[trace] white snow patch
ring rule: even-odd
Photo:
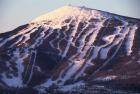
[[[135,33],[138,27],[135,25],[131,27],[128,35],[126,44],[127,56],[129,56],[132,52],[132,48],[135,35]]]
[[[140,64],[140,59],[136,62],[139,64]]]
[[[117,78],[118,77],[114,75],[110,75],[110,76],[103,77],[99,77],[93,80],[96,81],[108,81],[113,80]]]
[[[60,22],[61,23],[64,19],[72,17],[78,17],[82,19],[86,19],[90,16],[88,15],[95,15],[100,17],[100,12],[97,12],[99,11],[84,8],[71,6],[65,6],[60,8],[56,10],[54,10],[54,11],[41,16],[36,18],[36,19],[31,22],[40,22],[46,20],[52,20],[56,23],[58,24]]]
[[[81,68],[81,67],[83,64],[84,60],[77,60],[73,61],[72,67],[69,69],[65,75],[65,78],[64,76],[63,81],[65,81],[69,79],[69,77],[70,79],[72,75],[80,68]]]
[[[29,37],[31,33],[26,34],[24,34],[32,30],[32,32],[33,32],[32,28],[33,30],[34,26],[31,27],[30,27],[21,31],[18,33],[14,35],[13,35],[10,37],[6,39],[0,43],[0,47],[1,47],[9,41],[13,39],[18,36],[22,35],[23,37],[25,35],[26,39],[25,37],[26,42],[29,38],[30,39]],[[25,41],[24,40],[24,42],[25,42]],[[13,45],[12,44],[12,46],[13,46]]]
[[[4,81],[8,86],[13,87],[22,87],[22,82],[21,78],[17,77],[7,78],[5,74],[2,74],[2,81]]]
[[[4,81],[8,86],[15,87],[22,87],[23,85],[22,72],[23,74],[24,68],[24,67],[22,63],[23,63],[23,58],[20,57],[20,53],[18,47],[15,52],[14,50],[13,56],[14,55],[13,57],[15,61],[15,63],[18,65],[16,65],[18,73],[18,76],[17,77],[13,76],[11,77],[13,78],[9,78],[5,75],[7,74],[2,74],[2,81]]]
[[[50,86],[55,83],[57,82],[50,80],[52,79],[48,79],[46,82],[40,85],[42,87],[46,87],[46,88]]]
[[[61,87],[60,90],[65,92],[70,91],[76,87],[84,86],[85,84],[82,82],[78,82],[70,85],[66,85]]]
[[[102,59],[106,59],[108,57],[108,53],[110,49],[110,47],[106,47],[108,48],[102,48],[100,52],[100,58]]]
[[[35,42],[29,47],[34,48],[37,47],[42,44],[45,36],[45,33],[49,28],[48,27],[44,27],[44,28],[42,27],[44,30],[39,32],[40,34],[39,34],[39,37],[36,38]],[[41,33],[40,32],[41,32]]]

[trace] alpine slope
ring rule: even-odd
[[[70,6],[65,6],[51,12],[36,18],[32,21],[25,25],[19,27],[11,31],[4,33],[0,33],[0,90],[1,94],[67,94],[136,94],[140,94],[140,19],[132,18],[118,15],[94,9],[84,7]]]

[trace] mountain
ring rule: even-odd
[[[140,28],[140,19],[126,17],[102,11],[83,7],[65,6],[54,11],[39,17],[27,24],[19,27],[14,30],[4,33],[0,33],[0,90],[1,94],[68,94],[115,94],[140,94]]]

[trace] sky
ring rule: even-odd
[[[113,13],[126,16],[137,18],[140,18],[140,10],[139,12],[140,6],[140,0],[0,0],[0,33],[6,32],[12,30],[21,25],[28,23],[37,17],[41,15],[45,14],[63,6],[71,4],[71,5],[78,6],[84,6],[90,8],[96,9]]]

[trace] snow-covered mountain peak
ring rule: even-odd
[[[39,17],[34,20],[30,23],[19,27],[9,32],[4,33],[0,34],[0,94],[57,94],[59,90],[60,94],[65,94],[74,90],[75,93],[69,93],[70,94],[81,94],[81,92],[85,92],[82,94],[89,94],[90,91],[91,94],[95,94],[94,92],[99,91],[97,94],[101,94],[100,90],[101,91],[108,91],[103,94],[114,94],[115,90],[127,88],[130,92],[134,86],[140,90],[140,72],[140,20],[121,16],[101,11],[83,7],[65,6],[54,11]],[[1,92],[1,88],[5,88],[4,92],[5,93]],[[38,93],[28,93],[33,90]],[[102,85],[100,88],[94,86]],[[9,93],[11,89],[13,93]],[[125,92],[120,94],[126,94]],[[65,93],[60,93],[64,91]]]
[[[49,21],[50,20],[54,22],[60,22],[66,19],[72,18],[74,19],[78,19],[76,18],[80,19],[85,20],[83,19],[87,20],[89,17],[93,16],[91,17],[97,17],[101,16],[101,12],[97,11],[98,10],[93,10],[88,8],[82,7],[73,6],[69,5],[70,6],[65,6],[51,12],[44,15],[38,17],[31,22],[38,22],[47,21],[45,20]]]

